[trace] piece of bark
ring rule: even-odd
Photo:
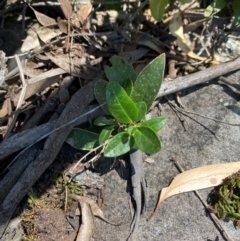
[[[74,126],[74,122],[64,128],[58,130],[49,136],[44,145],[43,149],[39,153],[36,159],[31,162],[22,174],[18,181],[13,187],[5,199],[2,203],[0,207],[0,238],[2,237],[9,221],[18,205],[22,199],[27,193],[31,187],[38,179],[42,174],[50,165],[54,160],[58,153],[63,143],[71,130]],[[56,123],[56,128],[61,126],[76,118],[82,114],[82,113],[94,99],[93,87],[96,81],[95,79],[75,93],[67,105],[65,109]]]
[[[20,133],[15,134],[11,136],[5,141],[1,143],[0,144],[0,160],[2,160],[15,152],[28,146],[40,139],[44,136],[53,131],[56,126],[57,121],[55,120],[39,126],[29,130],[24,131]],[[104,115],[104,112],[100,109],[99,109],[94,112],[76,121],[75,124],[76,126],[86,122],[89,120],[97,118],[99,116]],[[85,113],[96,107],[96,105],[93,105],[89,107],[82,113]]]
[[[37,143],[29,149],[29,152],[26,152],[21,155],[13,165],[7,172],[1,181],[0,204],[1,204],[11,189],[15,184],[19,178],[31,161],[32,161],[37,157],[38,151],[43,145],[43,142],[39,142]]]
[[[23,132],[15,134],[11,136],[5,141],[1,143],[0,144],[0,160],[2,160],[8,156],[19,150],[24,148],[29,145],[33,143],[38,139],[39,139],[44,135],[45,135],[53,130],[55,126],[57,121],[53,121],[45,124]]]
[[[147,189],[144,172],[143,163],[143,154],[141,150],[133,150],[131,151],[130,152],[130,156],[131,176],[131,180],[133,191],[133,195],[132,195],[135,202],[135,212],[133,220],[131,225],[129,238],[136,232],[140,218],[141,210],[144,212],[146,209],[148,201],[148,196]]]
[[[59,91],[56,87],[50,94],[47,99],[44,103],[31,117],[21,128],[20,132],[33,128],[34,126],[38,126],[46,115],[53,111],[56,107],[59,101],[58,95],[58,91]]]

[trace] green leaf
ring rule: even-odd
[[[110,81],[107,86],[106,91],[106,100],[108,108],[111,113],[115,119],[119,122],[124,124],[128,124],[133,122],[136,121],[136,120],[138,116],[138,112],[137,108],[135,104],[130,98],[127,94],[125,90],[117,83],[112,81]]]
[[[111,134],[114,129],[114,127],[112,126],[108,126],[104,128],[101,132],[99,136],[99,142],[100,146],[102,144],[107,140],[108,140]]]
[[[234,21],[237,25],[239,23],[240,19],[240,1],[238,0],[233,0],[233,7],[235,19]]]
[[[166,119],[163,117],[156,117],[154,118],[153,118],[149,120],[145,121],[141,123],[140,123],[139,127],[147,127],[154,131],[155,133],[159,131],[163,128],[166,123]]]
[[[143,119],[146,114],[147,110],[147,106],[146,106],[145,102],[141,101],[137,103],[136,104],[138,111],[138,117],[136,121],[139,121]]]
[[[137,127],[132,133],[132,135],[134,139],[134,149],[139,149],[148,154],[153,154],[159,152],[161,149],[161,143],[159,138],[155,132],[149,128],[147,127]]]
[[[104,151],[104,156],[109,157],[116,157],[124,154],[130,151],[131,149],[131,136],[126,132],[121,132],[112,138],[107,145]]]
[[[213,14],[215,14],[222,10],[226,5],[226,1],[224,0],[218,0],[215,2],[213,2],[205,9],[204,14],[205,17],[209,17]]]
[[[105,73],[109,81],[114,81],[118,83],[122,86],[123,86],[126,80],[129,79],[133,81],[133,82],[136,80],[137,76],[136,72],[130,64],[121,58],[117,56],[113,56],[110,60],[112,67],[106,66],[104,67]]]
[[[98,141],[99,135],[93,132],[88,131],[83,129],[75,128],[70,132],[70,133],[65,141],[74,148],[82,150],[90,150],[97,146],[98,145]]]
[[[133,84],[132,80],[128,78],[125,82],[123,86],[122,86],[125,90],[128,95],[130,96],[131,92],[132,92]]]
[[[130,96],[135,103],[140,102],[138,101],[143,101],[145,102],[147,106],[147,110],[150,108],[152,103],[155,99],[157,95],[161,85],[164,74],[165,64],[165,54],[161,54],[163,55],[158,56],[143,69],[137,78]]]
[[[103,117],[99,117],[95,119],[93,123],[94,125],[99,126],[113,125],[117,123],[116,122],[114,119],[110,118]]]
[[[128,134],[132,136],[135,131],[136,131],[136,127],[134,126],[130,126],[127,128],[127,132],[130,133]]]
[[[178,1],[184,4],[187,3],[189,3],[193,0],[180,0]]]
[[[162,20],[163,15],[165,11],[165,7],[167,6],[168,2],[168,0],[151,0],[150,3],[150,7],[151,13],[155,20],[159,22],[160,21]]]
[[[121,8],[122,3],[121,0],[114,1],[110,0],[104,0],[103,3],[104,8],[107,10],[115,10],[117,11],[122,10],[122,6]]]
[[[105,80],[100,79],[95,83],[94,88],[94,94],[96,98],[100,105],[101,104],[102,104],[106,102],[106,89],[108,82]],[[108,109],[107,105],[102,106],[102,108],[107,114],[111,114],[110,113]]]

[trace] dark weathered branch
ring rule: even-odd
[[[210,67],[207,69],[191,74],[187,76],[179,77],[173,80],[162,84],[162,85],[157,97],[160,97],[180,91],[199,84],[205,83],[213,79],[218,77],[240,69],[240,57],[236,59],[235,60],[224,63]]]
[[[55,128],[57,121],[58,120],[53,120],[55,121],[52,121],[34,128],[15,134],[10,137],[5,141],[1,143],[0,144],[0,160],[2,160],[13,153],[22,149],[36,142],[37,140],[51,132]],[[103,110],[99,109],[95,111],[95,112],[85,116],[84,117],[77,120],[74,125],[76,126],[86,122],[90,119],[94,119],[102,114],[103,116]],[[96,107],[96,105],[89,107],[82,113],[83,114]]]

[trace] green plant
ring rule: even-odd
[[[205,17],[210,17],[212,15],[217,13],[223,9],[226,5],[226,1],[224,0],[216,0],[218,1],[214,1],[205,9],[204,14]]]
[[[204,14],[205,17],[210,17],[210,16],[218,13],[219,12],[228,5],[230,6],[229,3],[232,3],[232,10],[234,14],[234,21],[235,23],[239,23],[240,17],[240,1],[238,0],[234,0],[230,1],[226,0],[213,0],[211,4],[205,9]],[[164,12],[167,5],[170,1],[168,0],[150,0],[150,5],[151,13],[155,20],[157,21],[161,21],[163,17]],[[179,2],[184,3],[188,3],[192,1],[190,0],[179,0]]]
[[[150,7],[151,13],[155,20],[157,21],[161,21],[163,17],[164,12],[166,7],[169,2],[169,0],[150,0]],[[193,0],[179,0],[179,2],[184,3],[188,3],[192,1]]]
[[[164,73],[165,65],[165,54],[159,56],[146,66],[138,76],[131,65],[119,57],[115,56],[110,59],[112,66],[105,66],[105,72],[109,82],[105,80],[101,80],[97,81],[94,87],[95,96],[100,104],[106,104],[102,107],[108,116],[100,117],[95,120],[92,127],[88,129],[81,129],[77,128],[73,129],[66,140],[67,143],[78,149],[87,150],[91,150],[101,144],[104,148],[104,156],[109,157],[116,157],[124,154],[128,152],[132,149],[139,149],[148,154],[152,154],[161,151],[161,143],[159,138],[157,132],[162,129],[166,121],[164,117],[156,117],[149,120],[143,121],[142,120],[151,106],[157,95],[161,85]]]
[[[240,1],[238,0],[226,1],[228,0],[214,0],[216,1],[212,1],[212,2],[205,10],[204,14],[207,18],[208,17],[215,14],[219,12],[226,7],[230,7],[229,3],[231,2],[232,4],[232,10],[234,14],[234,21],[237,25],[239,23],[240,17]]]

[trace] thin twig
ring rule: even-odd
[[[65,199],[64,212],[67,213],[67,209],[68,199],[68,190],[67,183],[68,185],[67,177],[64,173],[63,176],[63,177],[65,189]]]
[[[109,169],[112,170],[116,162],[117,158],[115,156],[112,164]]]
[[[226,125],[233,126],[240,126],[240,122],[239,124],[235,123],[232,123],[221,121],[217,119],[212,118],[205,116],[202,115],[195,112],[188,111],[184,109],[180,108],[172,103],[172,102],[167,99],[170,104],[174,106],[175,109],[182,113],[186,113],[195,115],[203,118],[206,119],[221,123]],[[166,96],[165,98],[167,98]]]
[[[43,49],[61,41],[64,40],[69,37],[76,37],[93,36],[101,36],[105,35],[107,36],[116,35],[116,33],[112,31],[113,32],[108,32],[92,33],[79,33],[67,35],[61,37],[57,37],[57,39],[45,45],[38,50],[37,54],[43,50]],[[33,57],[35,55],[34,52],[34,50],[31,50],[17,55],[20,56],[24,56],[30,53],[33,53]],[[11,59],[15,57],[16,56],[8,56],[7,59]]]
[[[95,161],[103,151],[104,150],[104,146],[106,146],[109,141],[104,142],[103,144],[98,146],[87,153],[81,158],[80,158],[74,166],[70,168],[68,172],[71,176],[70,182],[76,174],[81,168],[85,166],[91,162]],[[97,151],[98,149],[102,148],[101,153],[100,151],[99,155],[95,156],[85,163],[84,164],[80,163],[88,156],[92,153]],[[80,165],[81,164],[83,165]]]
[[[168,103],[170,107],[176,115],[177,117],[180,121],[185,131],[187,130],[186,127],[184,123],[186,119],[184,115],[181,116],[182,113],[178,111],[175,107],[175,105],[174,105],[170,102],[168,100]],[[183,118],[181,117],[184,116]]]
[[[140,11],[146,6],[149,1],[147,0],[146,0],[142,3],[141,4],[134,13],[129,15],[128,19],[128,23],[132,23],[135,18]]]
[[[234,241],[222,225],[218,218],[217,218],[215,214],[210,211],[208,205],[203,199],[198,191],[194,191],[194,193],[199,199],[202,203],[208,212],[212,219],[215,223],[224,237],[229,241]],[[175,156],[171,159],[176,166],[180,172],[184,172],[184,170],[180,164],[177,157]]]
[[[16,121],[23,103],[27,88],[28,83],[25,80],[24,74],[23,71],[22,65],[18,56],[19,55],[15,55],[16,60],[20,73],[20,78],[22,82],[22,89],[21,94],[19,98],[15,113],[13,116],[13,118],[8,130],[4,138],[5,141],[9,136],[11,133]]]

